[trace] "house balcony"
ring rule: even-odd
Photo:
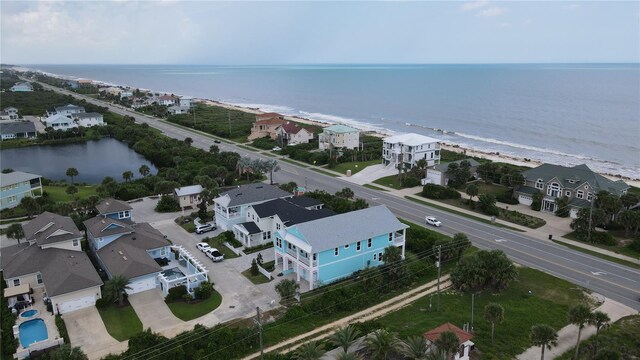
[[[300,260],[298,261],[303,264],[309,266],[313,266],[313,267],[317,266],[317,259],[316,261],[312,261],[308,258],[304,257],[300,255],[299,259],[296,251],[289,249],[287,249],[286,253],[294,259]]]
[[[185,285],[191,294],[194,288],[198,286],[201,282],[208,280],[208,271],[201,262],[194,257],[186,250],[180,246],[172,246],[172,250],[169,254],[168,258],[169,262],[162,266],[162,270],[157,279],[163,284],[162,288],[165,296],[170,288],[178,286]]]
[[[405,236],[401,234],[400,235],[396,234],[394,238],[394,243],[397,244],[401,244],[405,242]]]

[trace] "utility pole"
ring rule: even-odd
[[[264,360],[263,343],[263,332],[260,313],[260,308],[256,306],[257,316],[256,323],[257,323],[259,332],[259,336],[260,356],[260,360]]]
[[[473,328],[474,314],[474,303],[475,293],[472,293],[471,312],[471,317],[470,332],[473,332]]]
[[[588,236],[587,243],[590,243],[591,241],[592,220],[593,211],[593,207],[595,200],[595,193],[592,197],[590,204],[589,226],[588,229]]]
[[[438,269],[437,284],[437,312],[439,312],[440,308],[440,285],[441,265],[441,245],[439,245],[438,248],[438,259],[436,265]]]

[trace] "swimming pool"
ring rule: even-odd
[[[162,274],[170,281],[179,278],[183,277],[186,275],[177,267],[175,267],[170,269],[162,271]]]
[[[43,319],[33,319],[25,322],[19,325],[19,338],[21,345],[25,348],[34,343],[39,341],[46,340],[48,336],[46,325]]]
[[[23,318],[30,318],[38,314],[38,310],[32,309],[33,310],[28,310],[20,314],[20,317]]]

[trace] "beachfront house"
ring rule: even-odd
[[[164,235],[147,223],[134,223],[132,209],[127,203],[112,199],[107,199],[95,206],[100,214],[83,222],[87,230],[87,238],[90,250],[94,253],[99,264],[109,278],[116,276],[122,276],[130,280],[128,294],[133,294],[148,290],[159,289],[164,297],[171,287],[184,285],[189,293],[193,294],[194,289],[201,283],[208,280],[208,272],[200,262],[196,259],[185,249],[180,246],[172,246]]]
[[[630,187],[623,180],[612,181],[594,172],[584,164],[571,167],[549,164],[544,164],[535,168],[527,170],[522,173],[525,179],[525,184],[514,190],[514,195],[522,205],[531,205],[534,194],[541,192],[543,194],[541,211],[554,212],[559,209],[555,200],[564,196],[569,197],[570,217],[575,219],[580,209],[590,207],[595,195],[600,191],[604,190],[616,196],[621,196],[627,193]]]
[[[301,223],[276,231],[273,238],[274,243],[275,263],[284,275],[295,274],[296,282],[301,282],[311,290],[319,285],[329,283],[350,276],[355,272],[370,267],[376,267],[384,264],[383,257],[385,248],[392,246],[401,247],[403,259],[405,252],[405,233],[408,226],[399,221],[386,206],[377,206]]]
[[[319,150],[341,149],[344,148],[351,149],[355,149],[359,148],[359,131],[360,130],[343,125],[333,125],[323,129],[323,131],[319,136]]]
[[[72,115],[73,120],[78,126],[87,127],[98,126],[102,126],[106,125],[103,119],[103,115],[99,113],[93,112],[82,112],[80,113],[76,113]]]
[[[459,341],[458,344],[458,349],[455,353],[451,355],[451,358],[455,360],[469,360],[471,351],[475,349],[475,344],[470,340],[474,339],[472,334],[452,324],[447,322],[423,334],[423,336],[427,341],[430,346],[432,352],[437,352],[436,342],[444,332],[453,332],[457,337]]]
[[[199,195],[205,189],[200,185],[194,185],[190,186],[187,186],[174,189],[174,196],[176,200],[179,204],[182,209],[189,208],[196,208],[200,204],[202,200]]]
[[[170,106],[172,106],[176,104],[176,98],[170,95],[163,95],[158,97],[157,96],[156,100],[159,105]]]
[[[7,140],[21,138],[35,138],[37,134],[34,123],[30,121],[15,121],[11,122],[7,122],[0,124],[0,140]]]
[[[133,92],[129,90],[122,90],[119,95],[120,97],[120,99],[130,98],[133,97]]]
[[[315,199],[302,196],[297,197],[281,198],[249,206],[247,210],[245,221],[233,226],[233,232],[236,239],[242,242],[245,246],[250,247],[273,241],[272,236],[278,231],[297,224],[322,218],[335,215],[336,213],[328,209],[323,209],[323,204]]]
[[[0,265],[7,287],[4,292],[10,308],[20,302],[33,302],[32,296],[40,302],[46,295],[51,301],[54,314],[63,314],[95,305],[95,301],[101,298],[100,288],[103,283],[85,252],[81,248],[82,233],[76,226],[71,218],[48,212],[44,212],[23,226],[26,241],[20,244],[3,248]]]
[[[19,82],[15,84],[10,88],[10,91],[15,92],[29,92],[33,91],[33,86],[28,82]]]
[[[72,115],[80,113],[84,113],[85,111],[84,107],[78,106],[71,104],[67,104],[67,105],[55,107],[51,110],[48,110],[47,113],[48,116],[55,115],[59,115],[71,117]]]
[[[277,133],[277,137],[282,145],[295,145],[300,144],[307,143],[313,139],[314,135],[306,129],[295,124],[291,122],[287,122],[276,129]]]
[[[475,160],[471,158],[466,159],[444,163],[440,163],[435,165],[427,170],[426,181],[425,183],[429,183],[443,186],[447,186],[449,182],[450,178],[448,173],[449,165],[453,163],[460,165],[464,161],[469,162],[471,175],[477,179],[478,177],[477,168],[480,164]]]
[[[247,211],[249,206],[258,204],[280,198],[290,198],[294,195],[275,186],[262,183],[254,183],[240,186],[231,190],[221,193],[214,201],[215,220],[218,227],[223,230],[233,230],[233,226],[246,221]]]
[[[54,114],[42,120],[46,128],[51,128],[54,130],[59,130],[66,131],[70,129],[77,128],[78,126],[76,122],[72,120],[69,114],[69,116],[58,114]]]
[[[0,120],[17,120],[19,117],[18,111],[19,110],[14,107],[8,107],[6,108],[0,112]]]
[[[196,105],[194,103],[193,101],[193,98],[184,96],[183,96],[179,98],[179,106],[181,107],[190,108]]]
[[[248,140],[254,140],[260,138],[268,137],[273,140],[277,140],[279,134],[278,129],[283,125],[287,123],[282,115],[275,113],[268,113],[256,115],[256,120],[253,125],[251,130],[251,134],[248,136]]]
[[[16,207],[24,197],[34,197],[42,195],[42,176],[19,171],[12,171],[14,172],[0,174],[0,210]]]
[[[388,166],[395,168],[409,169],[415,167],[418,160],[425,160],[428,168],[440,163],[440,145],[437,139],[413,133],[407,134],[401,134],[388,137],[383,140],[383,163]]]

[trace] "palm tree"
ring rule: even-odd
[[[193,139],[190,137],[186,137],[184,140],[185,144],[187,144],[187,146],[191,146],[192,142],[193,144]]]
[[[477,185],[472,183],[473,184],[469,184],[466,188],[466,193],[469,197],[470,200],[474,197],[478,195],[479,191],[478,187]]]
[[[590,322],[592,315],[590,310],[587,306],[583,305],[577,305],[569,310],[569,322],[577,326],[578,326],[578,333],[575,352],[574,355],[574,359],[577,359],[578,355],[581,335],[582,329]]]
[[[300,286],[294,280],[286,279],[278,283],[275,288],[281,297],[282,302],[291,302],[294,297]]]
[[[149,166],[142,164],[139,169],[139,173],[140,173],[142,177],[145,177],[149,175],[150,174],[150,170]]]
[[[333,334],[330,336],[329,341],[331,344],[337,347],[341,347],[346,354],[348,351],[350,346],[357,340],[361,333],[354,327],[349,325],[339,329]]]
[[[124,305],[123,304],[124,296],[123,296],[126,290],[131,290],[131,287],[129,285],[129,280],[123,276],[119,275],[116,275],[106,282],[104,286],[104,289],[108,299],[115,300],[117,299],[120,306]]]
[[[544,360],[544,356],[545,348],[550,350],[552,347],[557,346],[557,342],[558,336],[557,332],[550,326],[546,324],[538,324],[531,327],[530,339],[533,346],[541,346],[541,360]]]
[[[459,339],[455,333],[450,331],[445,331],[440,334],[439,338],[435,340],[434,344],[440,353],[444,354],[444,358],[448,360],[452,354],[456,353],[459,349],[460,343]]]
[[[293,355],[293,359],[302,360],[319,360],[325,353],[323,345],[319,344],[315,341],[313,341],[300,345]]]
[[[338,354],[337,354],[334,359],[337,360],[362,360],[362,357],[361,357],[355,353],[352,353],[342,352]]]
[[[492,344],[494,341],[494,334],[495,324],[504,321],[504,308],[500,305],[496,303],[490,303],[485,306],[484,311],[484,316],[485,320],[491,324],[491,336]]]
[[[595,338],[596,346],[596,352],[598,351],[599,343],[598,344],[598,339],[599,331],[603,328],[608,326],[611,319],[609,317],[606,313],[599,311],[595,311],[592,315],[592,316],[589,322],[592,325],[596,327],[596,334]]]
[[[71,182],[73,185],[74,181],[74,177],[79,175],[79,173],[77,169],[72,167],[70,168],[68,168],[66,172],[66,176],[68,176],[71,178]]]
[[[37,201],[33,197],[29,196],[24,196],[20,201],[20,205],[27,213],[29,219],[31,219],[35,213],[38,213],[40,209],[40,206]]]
[[[368,335],[365,341],[365,346],[370,353],[372,359],[377,360],[387,359],[390,353],[399,349],[399,341],[395,333],[391,333],[385,329],[379,329]]]
[[[429,349],[429,345],[427,344],[426,339],[422,336],[412,336],[403,341],[400,345],[400,353],[409,359],[420,360],[425,360],[427,357],[427,353]]]
[[[402,260],[402,249],[399,247],[393,246],[389,246],[385,248],[383,255],[383,261],[387,264],[397,263],[398,262]]]
[[[17,240],[18,244],[20,244],[20,239],[21,239],[25,237],[24,232],[22,225],[18,223],[14,223],[9,226],[6,230],[6,234],[8,238]]]
[[[133,177],[134,175],[132,171],[126,171],[124,172],[123,172],[122,176],[125,181],[125,182],[129,182]]]

